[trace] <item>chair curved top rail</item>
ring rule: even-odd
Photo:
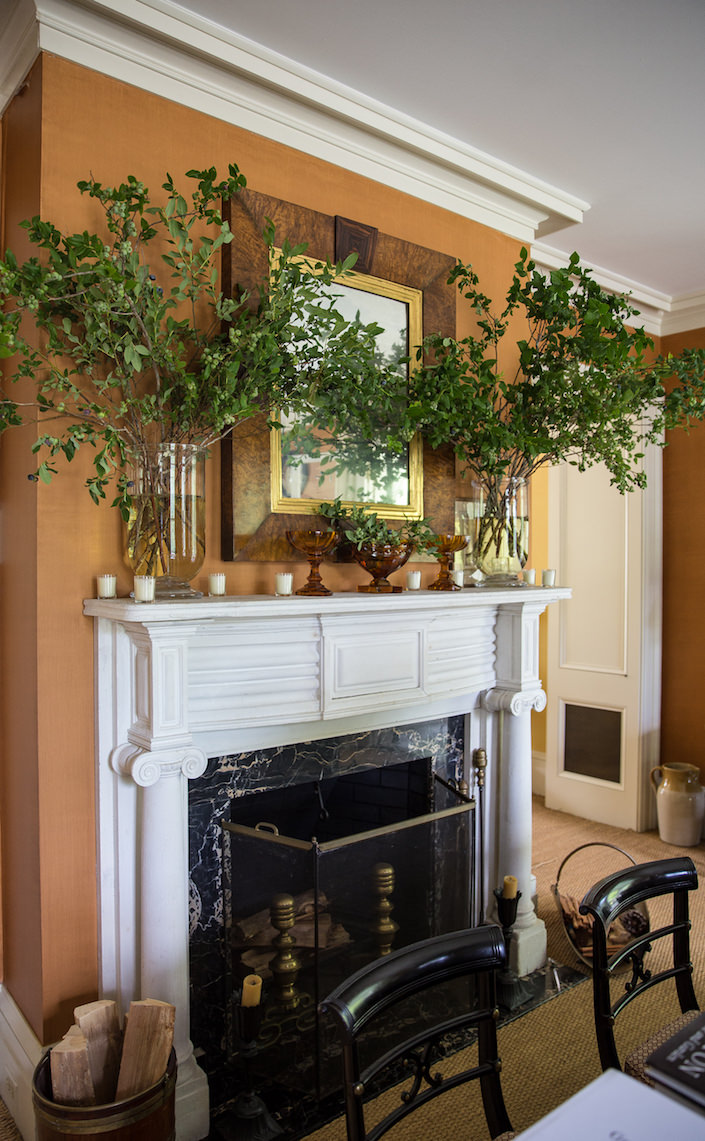
[[[698,875],[691,857],[674,857],[644,863],[612,873],[595,884],[584,896],[579,908],[581,915],[592,914],[607,928],[626,906],[633,906],[654,897],[681,891],[695,890],[698,885]]]
[[[321,1012],[334,1014],[353,1036],[371,1019],[401,1000],[433,986],[469,972],[490,972],[502,968],[507,960],[501,929],[493,924],[432,937],[400,949],[363,967],[328,995],[321,1005]]]

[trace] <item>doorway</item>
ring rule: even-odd
[[[573,589],[572,599],[548,612],[546,806],[603,823],[642,831],[654,826],[655,810],[649,779],[650,768],[659,761],[661,643],[661,449],[653,447],[644,460],[648,490],[621,495],[609,482],[608,472],[601,466],[582,472],[567,464],[551,470],[549,477],[549,548],[551,565],[558,567],[559,582]]]

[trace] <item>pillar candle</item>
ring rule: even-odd
[[[116,596],[116,575],[112,574],[104,574],[97,576],[97,594],[98,598],[112,598]]]
[[[134,601],[142,603],[154,601],[155,595],[155,580],[154,576],[142,575],[134,575]]]
[[[288,596],[292,594],[293,584],[293,574],[286,572],[275,573],[275,594],[278,596]]]
[[[256,974],[250,974],[244,978],[242,985],[242,996],[241,1005],[244,1007],[250,1007],[259,1005],[261,996],[262,978]]]
[[[504,899],[514,899],[517,895],[518,884],[517,877],[508,875],[504,877],[502,894]]]
[[[226,585],[225,573],[212,573],[208,575],[208,583],[209,595],[214,596],[220,596],[225,595]]]

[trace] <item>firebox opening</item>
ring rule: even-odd
[[[472,919],[472,854],[474,843],[474,803],[435,778],[430,757],[234,799],[230,822],[224,822],[224,911],[231,992],[231,1011],[237,1006],[242,978],[253,971],[263,977],[264,1011],[256,1063],[259,1072],[293,1089],[307,1088],[319,1096],[337,1083],[337,1061],[325,1027],[319,1024],[317,1009],[321,997],[361,965],[389,951],[435,934],[471,925]],[[230,1055],[235,1059],[240,1048],[235,1021],[231,1019]]]
[[[382,827],[388,827],[432,811],[435,803],[433,775],[429,758],[419,758],[411,761],[382,768],[376,768],[260,793],[255,797],[236,798],[231,804],[231,822],[253,828],[264,823],[276,828],[281,835],[302,841],[317,841],[322,844]]]

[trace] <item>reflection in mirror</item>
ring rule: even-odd
[[[395,452],[371,440],[356,436],[335,436],[299,416],[281,418],[281,429],[273,430],[271,440],[272,511],[283,513],[315,513],[320,503],[340,498],[346,505],[358,503],[369,504],[383,517],[420,517],[422,513],[422,485],[421,442],[415,440],[401,452]],[[349,321],[358,316],[363,325],[376,324],[382,330],[376,338],[381,362],[400,362],[399,367],[406,375],[414,363],[403,360],[422,339],[422,291],[365,275],[350,273],[345,286],[337,282],[331,287],[338,312]],[[380,438],[386,434],[389,426],[380,422]]]

